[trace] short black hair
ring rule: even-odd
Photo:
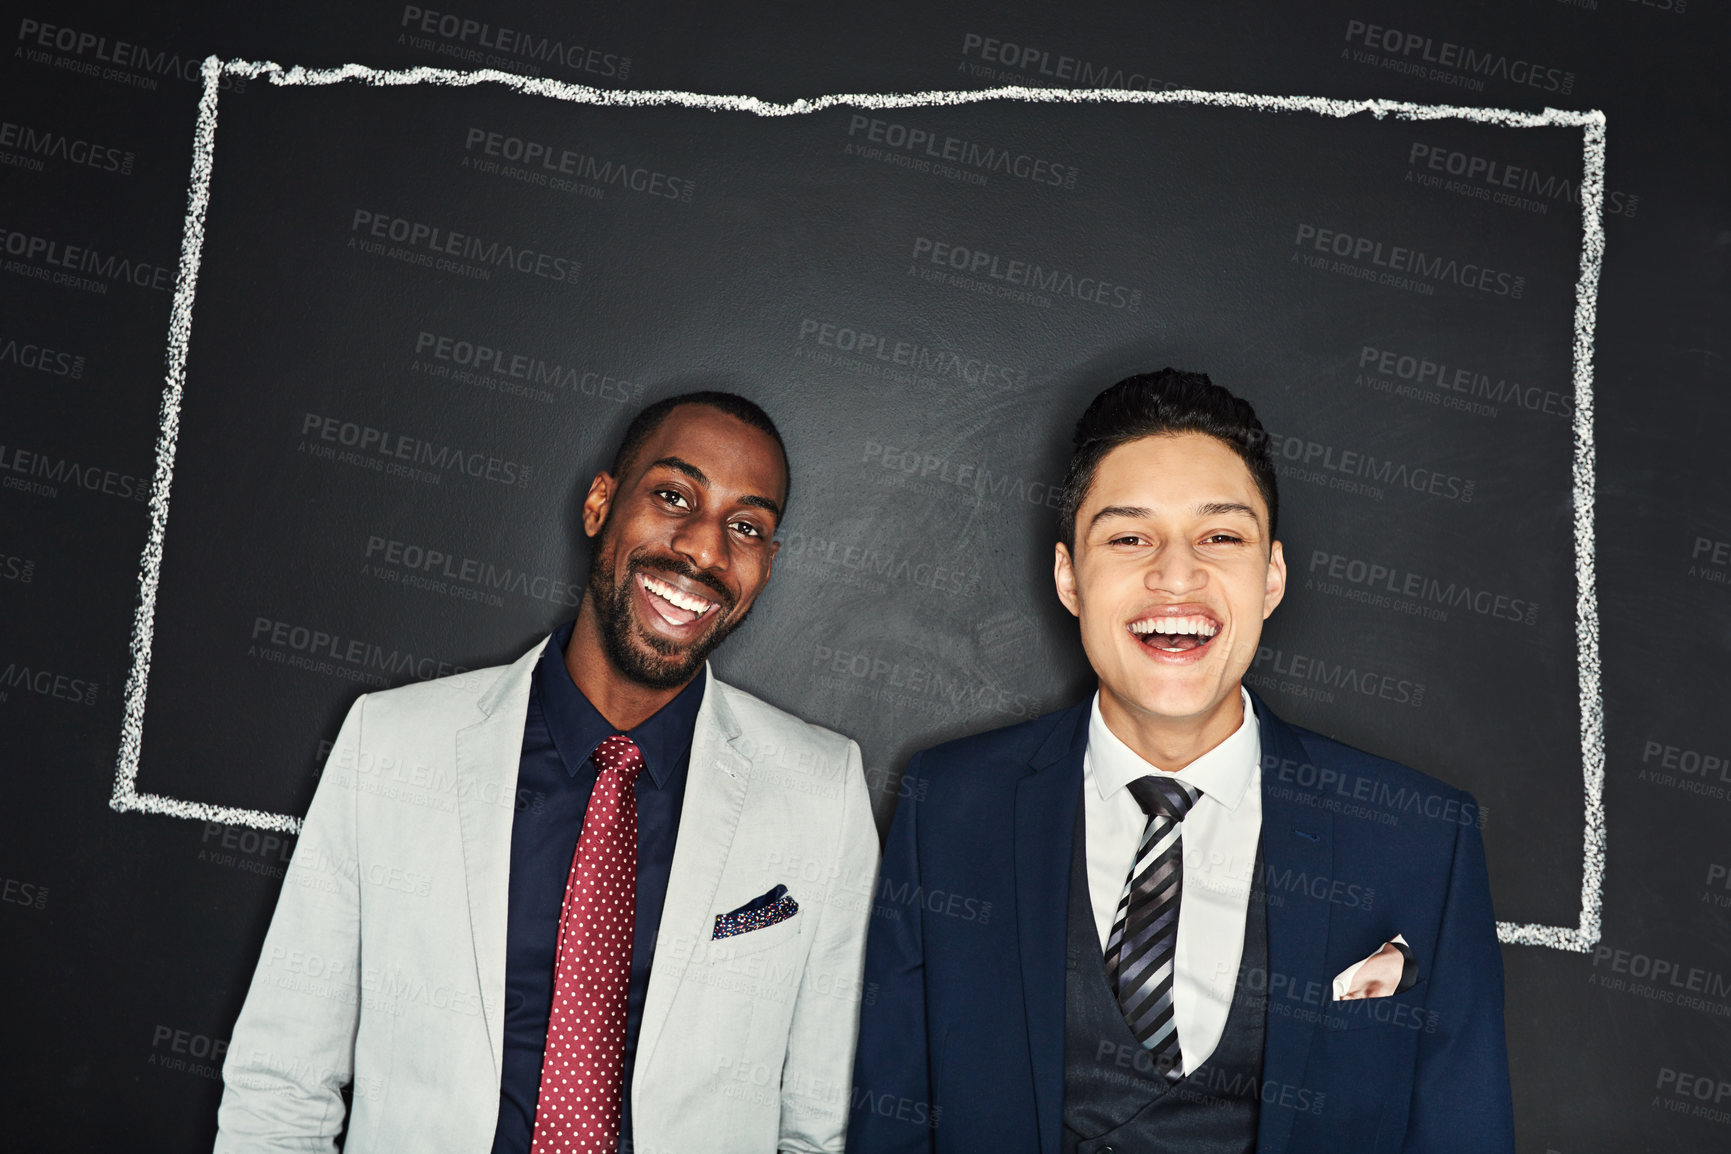
[[[785,482],[790,489],[791,475],[785,444],[775,424],[763,409],[751,400],[730,392],[703,390],[664,398],[645,407],[635,416],[625,430],[609,471],[617,480],[632,463],[638,451],[674,409],[686,405],[702,405],[718,410],[768,434],[776,444],[782,456]],[[782,504],[785,513],[786,500],[785,493]]]
[[[1268,436],[1250,403],[1211,382],[1207,374],[1168,368],[1155,372],[1125,378],[1096,395],[1077,423],[1073,437],[1073,452],[1061,492],[1059,539],[1074,549],[1077,513],[1093,482],[1099,463],[1114,448],[1146,437],[1194,432],[1210,436],[1230,447],[1243,461],[1268,509],[1269,539],[1274,541],[1278,511],[1277,481]]]

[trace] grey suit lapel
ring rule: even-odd
[[[710,938],[715,897],[735,836],[750,783],[752,762],[739,747],[741,730],[725,698],[729,688],[715,678],[712,669],[695,725],[685,795],[644,1007],[635,1062],[638,1072],[648,1068],[682,980],[695,952]],[[633,1085],[644,1084],[640,1073]]]
[[[515,795],[532,674],[546,641],[510,665],[476,704],[485,717],[456,733],[457,803],[463,850],[463,872],[480,994],[496,1077],[502,1069],[503,997],[505,978],[510,854]]]

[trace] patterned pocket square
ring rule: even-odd
[[[1417,962],[1412,950],[1402,935],[1398,934],[1376,952],[1349,967],[1334,978],[1332,985],[1334,1000],[1353,1000],[1382,997],[1404,992],[1415,984],[1417,979]]]
[[[718,940],[757,930],[784,921],[799,912],[798,902],[788,893],[784,883],[779,885],[730,912],[716,916],[712,939]]]

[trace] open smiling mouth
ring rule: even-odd
[[[1145,647],[1163,654],[1190,654],[1206,648],[1220,631],[1220,623],[1207,614],[1190,614],[1147,617],[1130,623],[1129,629]]]
[[[704,617],[716,608],[716,603],[681,590],[666,582],[657,579],[645,573],[640,572],[635,575],[640,586],[648,594],[651,607],[670,625],[681,627],[689,625]]]

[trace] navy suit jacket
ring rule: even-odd
[[[1268,973],[1240,973],[1251,990],[1268,994],[1258,1154],[1513,1151],[1513,1124],[1504,1035],[1502,969],[1475,802],[1470,795],[1418,772],[1284,723],[1252,694],[1262,736],[1262,844],[1268,893]],[[1089,714],[1086,702],[1032,721],[939,746],[911,759],[885,851],[869,937],[849,1136],[851,1151],[1056,1154],[1061,1148],[1065,1050],[1065,961],[1068,884]],[[1332,977],[1401,933],[1417,956],[1417,981],[1410,989],[1386,998],[1332,1002]]]

